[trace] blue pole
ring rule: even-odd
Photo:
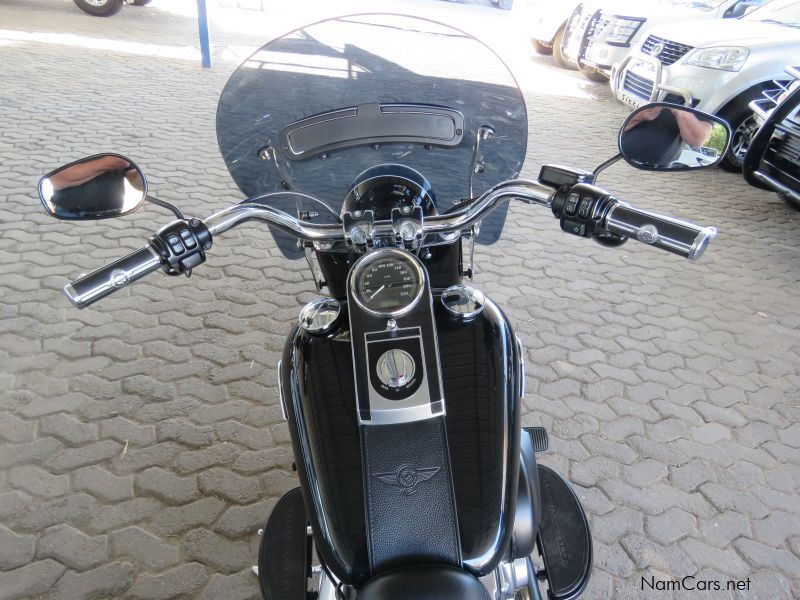
[[[199,34],[203,68],[211,68],[212,64],[211,57],[210,40],[208,22],[208,18],[206,8],[206,0],[197,0],[198,14],[198,20]]]

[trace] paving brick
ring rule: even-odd
[[[185,419],[180,418],[178,419],[172,419],[159,423],[156,427],[158,440],[173,440],[189,446],[204,447],[211,445],[216,438],[213,428],[199,426]]]
[[[645,569],[650,568],[677,578],[681,578],[687,575],[691,575],[697,572],[697,567],[690,556],[676,545],[668,547],[661,546],[650,541],[643,536],[631,534],[621,540],[621,545],[633,560],[639,569]]]
[[[33,535],[21,535],[0,524],[0,570],[7,571],[23,566],[30,562],[34,557],[35,543],[35,539]]]
[[[13,443],[28,442],[34,440],[36,428],[36,423],[32,421],[26,421],[16,417],[12,414],[4,411],[0,411],[0,438]]]
[[[65,523],[73,523],[84,522],[96,507],[97,503],[96,499],[86,494],[81,493],[67,496],[44,502],[38,504],[29,502],[25,504],[26,513],[19,519],[18,524],[20,528],[30,531],[40,531],[50,526]]]
[[[127,562],[112,562],[82,573],[69,571],[60,578],[52,590],[46,596],[55,600],[69,600],[120,597],[131,584],[134,577],[134,566]]]
[[[238,538],[264,527],[271,512],[279,498],[270,498],[245,506],[232,506],[225,511],[219,519],[214,530],[231,538]]]
[[[755,540],[771,546],[782,546],[785,540],[793,536],[800,535],[800,517],[795,514],[791,514],[781,511],[771,512],[765,519],[753,523],[753,532]]]
[[[136,487],[139,493],[154,496],[169,504],[185,504],[199,497],[199,491],[196,476],[181,477],[167,470],[157,467],[151,467],[136,475]]]
[[[223,442],[213,446],[199,450],[183,452],[179,455],[177,463],[178,471],[182,473],[190,473],[218,465],[224,465],[234,461],[239,452],[233,444],[227,442]]]
[[[162,504],[153,498],[135,498],[130,500],[112,505],[98,507],[93,513],[90,520],[89,527],[96,532],[107,532],[142,520],[158,512]]]
[[[225,508],[225,503],[220,499],[213,497],[206,497],[181,507],[168,507],[159,511],[151,521],[151,527],[153,531],[161,535],[173,535],[178,534],[198,526],[207,526],[215,521]]]
[[[64,566],[53,560],[48,559],[31,563],[17,569],[9,571],[0,571],[0,588],[3,592],[3,600],[15,600],[39,596],[49,591],[57,580],[61,577],[65,570]]]
[[[651,459],[646,459],[642,461],[623,468],[623,475],[628,482],[639,487],[647,487],[667,476],[667,467],[661,462]]]
[[[799,559],[786,550],[774,548],[746,538],[741,538],[732,543],[739,553],[752,567],[759,568],[765,568],[778,571],[790,577],[794,577],[799,572],[800,566],[800,559]]]
[[[120,454],[123,448],[122,444],[109,440],[102,440],[86,446],[75,448],[65,448],[60,450],[54,454],[44,463],[51,469],[56,472],[65,472],[72,471],[80,467],[93,464],[111,458]]]
[[[205,600],[213,600],[224,597],[227,600],[259,600],[261,597],[256,580],[251,570],[247,569],[238,573],[226,576],[218,573],[211,576],[208,585],[204,591],[202,597]]]
[[[233,541],[204,529],[196,529],[187,533],[184,537],[186,551],[189,557],[211,567],[218,572],[233,573],[246,568],[253,559],[248,544],[242,541]]]
[[[46,437],[16,444],[8,444],[0,447],[0,471],[16,465],[21,465],[39,462],[49,457],[63,447],[63,444],[53,438]]]
[[[703,540],[719,548],[725,548],[729,546],[732,541],[742,536],[749,537],[751,533],[749,521],[745,516],[740,513],[732,511],[726,511],[716,516],[709,520],[701,520],[699,523]]]
[[[27,501],[29,497],[17,491],[13,491],[0,494],[0,519],[6,522],[9,522],[24,511],[28,503]]]
[[[140,425],[122,417],[114,417],[100,422],[100,434],[102,438],[110,438],[118,441],[124,444],[127,442],[132,447],[148,445],[154,443],[156,438],[154,425]]]
[[[40,419],[40,433],[54,436],[73,446],[81,445],[98,439],[98,428],[96,424],[90,423],[84,423],[64,413],[53,414]]]
[[[74,489],[87,491],[94,496],[109,502],[115,502],[133,498],[133,476],[118,476],[100,467],[91,466],[77,470],[73,476]]]
[[[112,557],[127,557],[135,560],[154,570],[161,570],[167,567],[177,565],[180,559],[180,554],[177,547],[163,541],[158,537],[136,526],[132,526],[114,532],[109,535],[109,541]]]
[[[645,524],[645,530],[648,535],[648,537],[661,544],[667,546],[673,544],[678,540],[689,535],[697,535],[697,521],[694,516],[682,510],[673,508],[660,515],[652,516],[647,516]]]
[[[129,596],[137,600],[166,600],[177,597],[190,597],[204,585],[207,577],[206,569],[198,563],[188,563],[157,575],[143,574],[138,576],[133,585],[128,592]]]
[[[107,559],[107,543],[106,536],[91,537],[80,531],[68,525],[61,525],[46,530],[39,539],[36,554],[38,559],[53,558],[68,567],[81,571],[97,566]]]
[[[638,511],[623,507],[619,507],[604,515],[600,515],[593,518],[591,527],[593,539],[598,540],[603,543],[610,545],[617,541],[622,537],[629,534],[641,534],[643,531],[643,515]]]
[[[260,498],[263,493],[258,479],[254,477],[245,477],[222,468],[214,468],[202,472],[198,478],[201,491],[205,494],[216,494],[234,503],[243,504],[250,503]]]
[[[66,493],[69,487],[69,478],[65,475],[54,475],[45,470],[35,466],[30,465],[12,468],[8,474],[9,483],[16,488],[23,490],[35,496],[46,498],[60,496]]]

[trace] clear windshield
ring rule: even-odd
[[[234,181],[248,197],[289,188],[322,199],[337,215],[351,183],[363,171],[378,164],[399,163],[417,170],[431,183],[439,213],[447,212],[459,199],[477,196],[499,182],[517,176],[524,160],[527,140],[527,116],[523,96],[505,64],[484,44],[453,28],[422,19],[403,16],[370,14],[342,17],[313,24],[268,43],[246,60],[231,76],[221,96],[217,114],[217,135],[221,152]],[[483,224],[478,242],[492,243],[499,237],[506,211],[498,210]],[[285,254],[296,256],[294,241],[276,238]],[[293,200],[277,207],[294,212],[298,208]],[[319,211],[319,207],[305,206],[301,209]]]
[[[785,0],[776,0],[752,12],[743,19],[760,21],[792,27],[800,27],[800,1],[794,0],[789,1]]]

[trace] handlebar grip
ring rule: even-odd
[[[130,283],[160,268],[162,264],[161,258],[153,247],[149,244],[130,254],[77,279],[64,287],[64,292],[72,303],[80,309],[84,308],[120,289]]]
[[[605,220],[605,228],[610,232],[637,240],[687,258],[691,261],[697,261],[703,254],[710,240],[716,236],[717,230],[713,227],[703,227],[671,217],[640,209],[622,202],[618,202],[608,210]]]

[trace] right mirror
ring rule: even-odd
[[[126,157],[114,154],[101,154],[79,160],[56,169],[42,178],[39,183],[40,198],[45,209],[53,216],[60,219],[75,220],[90,220],[116,217],[136,210],[144,201],[147,195],[146,181],[140,168]]]
[[[624,122],[619,135],[619,150],[625,160],[636,168],[646,170],[674,171],[710,167],[720,162],[727,151],[730,138],[730,128],[723,120],[694,109],[666,103],[647,104],[633,112]]]

